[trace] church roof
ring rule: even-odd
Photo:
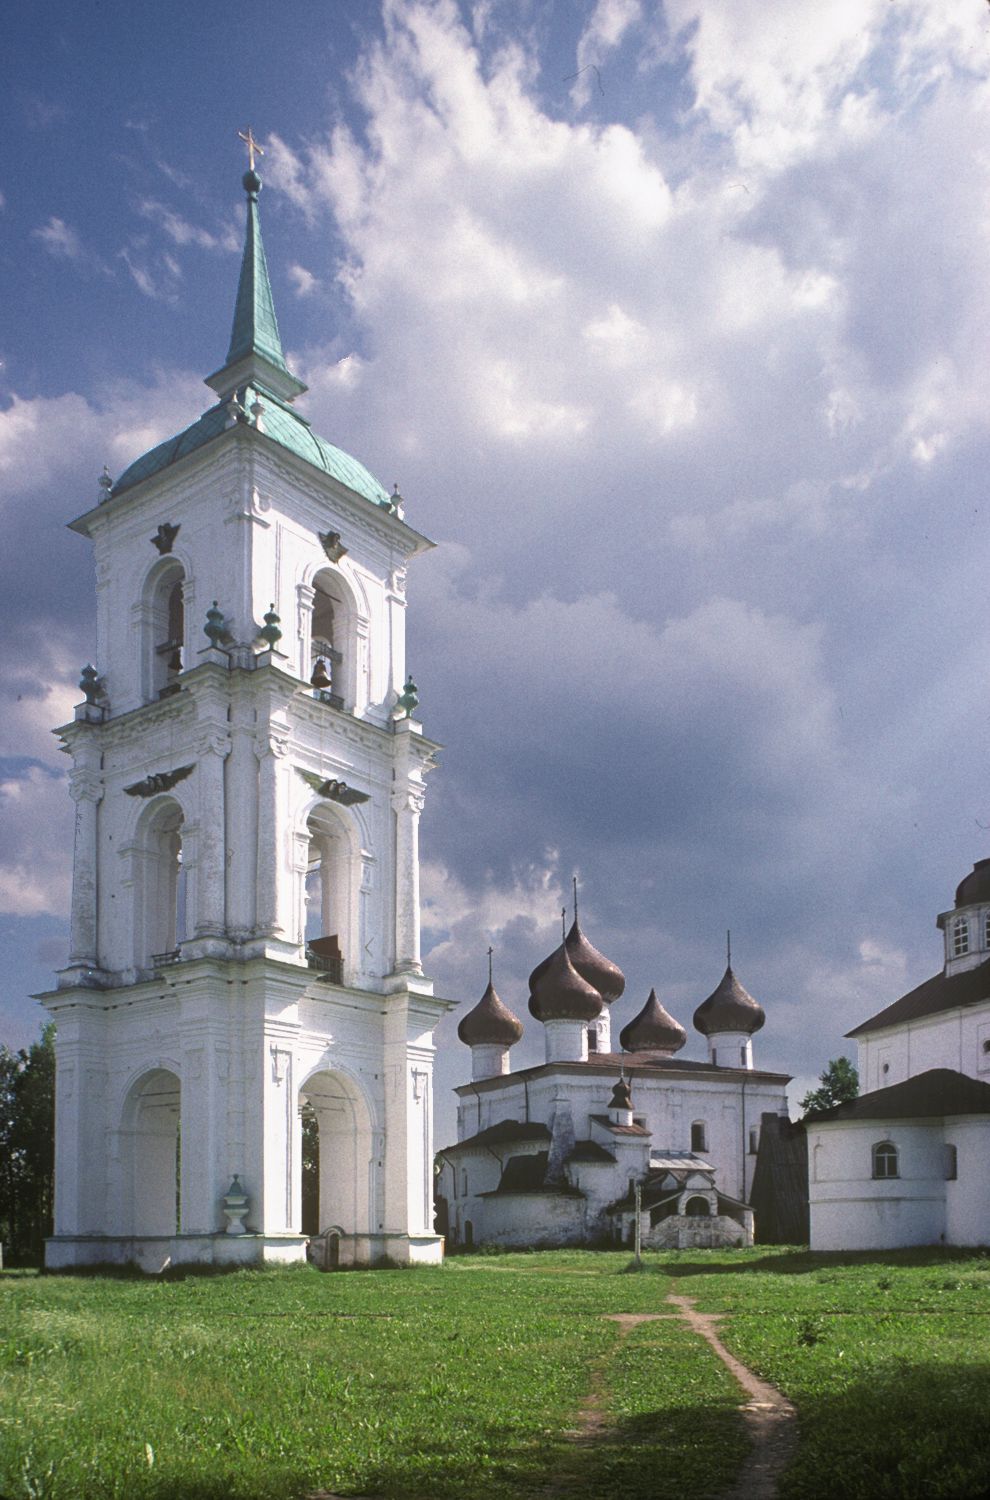
[[[717,988],[696,1010],[693,1018],[696,1029],[706,1036],[722,1032],[741,1032],[754,1033],[765,1024],[765,1012],[739,982],[732,969],[728,966]]]
[[[316,434],[308,421],[285,402],[259,386],[247,384],[238,391],[238,404],[247,413],[259,400],[264,409],[260,428],[233,410],[227,401],[218,402],[181,433],[163,442],[132,463],[115,483],[110,494],[115,497],[202,447],[234,424],[244,425],[322,471],[381,508],[391,510],[391,499],[383,486],[359,461]]]
[[[633,1020],[620,1031],[620,1045],[629,1052],[676,1051],[685,1045],[687,1037],[685,1029],[667,1012],[658,999],[655,989],[651,988],[646,1004]]]
[[[616,1164],[616,1157],[602,1145],[590,1139],[577,1140],[567,1159],[568,1163],[583,1163]]]
[[[534,1141],[550,1141],[550,1131],[546,1125],[538,1122],[521,1122],[513,1120],[505,1120],[486,1128],[472,1136],[443,1148],[443,1154],[456,1150],[486,1147],[502,1144],[513,1144]]]
[[[653,1054],[626,1054],[610,1052],[590,1052],[587,1059],[538,1063],[503,1074],[456,1086],[454,1092],[461,1096],[514,1087],[519,1081],[560,1074],[587,1074],[596,1072],[606,1078],[614,1077],[624,1070],[633,1080],[641,1076],[645,1079],[659,1074],[692,1075],[723,1084],[733,1084],[741,1080],[785,1084],[790,1081],[791,1075],[763,1069],[732,1068],[713,1064],[709,1061],[664,1057]]]
[[[955,907],[959,908],[990,901],[990,859],[984,859],[975,863],[972,871],[965,876],[958,886],[955,895]]]
[[[938,1014],[959,1007],[966,1007],[990,1000],[990,958],[977,967],[950,975],[940,972],[900,998],[846,1034],[849,1039]]]
[[[974,1114],[990,1114],[990,1084],[949,1069],[932,1069],[904,1081],[867,1094],[807,1117],[806,1123],[810,1126],[825,1123],[859,1120],[885,1120],[940,1117]]]
[[[307,387],[288,370],[281,344],[257,210],[261,180],[253,170],[244,175],[244,185],[247,192],[247,227],[226,364],[206,381],[222,398],[180,434],[161,443],[130,465],[110,489],[108,498],[116,497],[207,444],[232,426],[243,425],[327,474],[372,503],[391,512],[394,503],[386,490],[361,463],[313,432],[308,420],[292,409],[291,401]],[[258,404],[262,409],[260,416],[251,410]]]
[[[601,1013],[604,1002],[600,992],[582,977],[572,963],[566,941],[551,956],[549,962],[534,984],[529,1003],[530,1012],[537,1019],[544,1022],[556,1019],[591,1021]]]
[[[573,966],[583,980],[597,990],[605,1003],[610,1004],[622,995],[625,985],[625,978],[621,970],[594,947],[584,934],[576,915],[565,940],[567,954]],[[532,994],[549,968],[555,954],[551,954],[535,967],[529,979],[530,990]]]
[[[523,1035],[523,1026],[519,1019],[504,1005],[490,981],[482,998],[474,1008],[463,1017],[457,1028],[459,1039],[468,1046],[483,1045],[513,1046]]]

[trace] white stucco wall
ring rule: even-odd
[[[947,1189],[956,1185],[946,1183],[946,1143],[954,1134],[939,1119],[928,1122],[908,1121],[852,1121],[808,1126],[810,1223],[810,1243],[813,1250],[854,1250],[936,1244],[948,1240]],[[899,1175],[895,1178],[873,1178],[873,1145],[888,1140],[897,1147]]]
[[[990,1049],[990,1018],[990,1001],[986,1003],[952,1010],[939,1015],[870,1033],[857,1040],[860,1093],[871,1092],[903,1081],[929,1069],[946,1068],[990,1082]]]

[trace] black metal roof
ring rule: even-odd
[[[846,1034],[850,1039],[892,1026],[938,1014],[959,1007],[968,1007],[990,999],[990,958],[977,967],[949,976],[941,972],[927,980]]]
[[[861,1120],[885,1120],[948,1117],[972,1114],[990,1114],[990,1085],[951,1069],[932,1069],[906,1080],[806,1117],[806,1125],[810,1127],[823,1123]]]

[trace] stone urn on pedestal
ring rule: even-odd
[[[247,1233],[243,1220],[249,1205],[249,1199],[239,1181],[239,1177],[235,1173],[228,1191],[223,1200],[223,1213],[227,1220],[226,1233],[232,1235],[241,1235]]]

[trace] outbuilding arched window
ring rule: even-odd
[[[687,1200],[684,1211],[687,1216],[706,1217],[710,1215],[710,1205],[708,1199],[704,1197],[695,1195]]]
[[[898,1154],[896,1146],[892,1142],[885,1141],[874,1144],[872,1151],[872,1175],[874,1179],[890,1179],[899,1177],[898,1164]]]

